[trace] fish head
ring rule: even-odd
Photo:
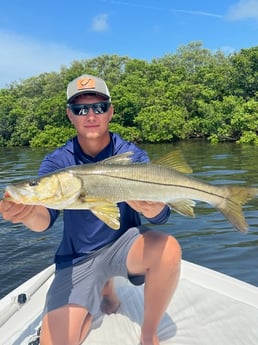
[[[58,209],[63,209],[77,200],[81,192],[82,186],[82,182],[80,178],[76,176],[70,171],[62,171],[29,180],[28,180],[15,183],[6,187],[4,197],[6,200],[29,205],[40,205],[51,208]]]

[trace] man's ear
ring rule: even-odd
[[[111,105],[109,109],[109,123],[111,121],[114,114],[114,108],[112,104]]]
[[[72,118],[73,120],[72,116],[71,111],[67,106],[66,110],[66,114],[71,123],[73,123],[73,121]]]

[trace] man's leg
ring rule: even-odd
[[[144,305],[144,318],[141,330],[141,345],[159,345],[159,341],[157,335],[157,328],[176,289],[178,282],[180,273],[181,251],[180,245],[173,237],[160,232],[148,231],[139,237],[132,246],[128,254],[127,261],[127,266],[129,274],[145,274]]]
[[[114,278],[113,278],[109,280],[108,280],[104,286],[103,291],[102,289],[102,294],[101,311],[107,314],[117,313],[116,312],[120,306],[120,302],[116,294],[114,284]]]
[[[40,345],[77,345],[81,344],[86,337],[90,328],[92,320],[92,317],[85,308],[75,305],[67,305],[60,308],[54,310],[46,314],[43,319],[42,323],[40,339]]]

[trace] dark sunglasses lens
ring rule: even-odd
[[[69,105],[69,107],[74,114],[77,115],[87,115],[89,111],[90,108],[92,108],[95,114],[102,114],[108,111],[110,104],[109,102],[102,102],[104,103],[85,104],[73,104]]]
[[[95,114],[102,114],[108,111],[110,104],[108,103],[96,103],[98,104],[93,104],[93,109]]]
[[[87,109],[84,105],[78,104],[72,104],[69,106],[72,112],[76,115],[87,115],[88,113],[88,106]]]

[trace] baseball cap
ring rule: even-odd
[[[86,74],[84,74],[80,76],[71,81],[68,85],[67,90],[67,103],[70,103],[73,99],[82,94],[92,93],[100,95],[105,97],[106,99],[111,100],[110,94],[107,86],[104,80],[95,76]]]

